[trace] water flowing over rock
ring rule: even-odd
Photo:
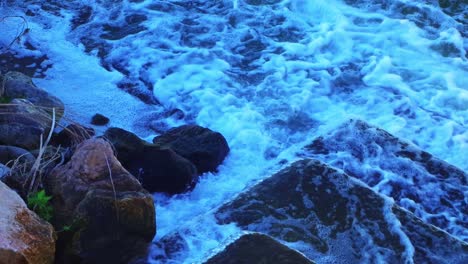
[[[297,248],[307,256],[317,261],[326,258],[337,263],[379,262],[396,263],[412,262],[419,263],[438,263],[442,260],[448,263],[466,263],[468,259],[468,244],[451,236],[438,228],[423,222],[412,214],[371,190],[361,182],[319,161],[306,159],[297,162],[260,183],[219,209],[216,216],[220,223],[234,223],[247,230],[266,233],[276,238],[289,242],[305,243]]]
[[[199,173],[202,173],[215,170],[222,162],[229,152],[229,147],[225,139],[221,134],[200,126],[194,125],[185,125],[170,130],[160,136],[154,138],[153,143],[159,146],[172,149],[178,154],[191,161],[196,166]]]
[[[111,128],[106,131],[104,136],[113,144],[116,150],[118,159],[122,162],[123,166],[141,182],[144,188],[151,192],[162,192],[170,194],[182,193],[187,191],[194,187],[198,178],[196,168],[191,162],[170,149],[151,144],[144,141],[132,133],[118,128]]]
[[[55,244],[56,236],[53,228],[50,224],[43,220],[33,212],[29,210],[20,196],[0,181],[0,213],[0,264],[54,264]]]
[[[54,169],[45,180],[46,191],[53,197],[54,216],[53,223],[57,230],[65,230],[59,234],[58,261],[67,263],[71,261],[86,263],[126,263],[132,259],[146,253],[147,244],[152,240],[156,232],[155,211],[152,197],[128,171],[124,169],[114,156],[111,145],[103,139],[89,139],[78,146],[70,161]]]
[[[276,241],[269,236],[257,233],[250,234],[243,235],[231,244],[227,246],[224,250],[208,260],[203,264],[228,264],[251,263],[264,263],[287,264],[310,264],[314,263],[296,251],[291,249]]]
[[[468,203],[464,194],[468,193],[468,175],[460,169],[441,160],[411,143],[400,139],[381,129],[370,125],[360,120],[350,120],[328,134],[315,140],[305,148],[309,152],[303,155],[325,161],[335,167],[342,169],[348,174],[363,181],[380,193],[393,198],[400,205],[413,213],[427,222],[441,228],[465,241],[468,241]]]

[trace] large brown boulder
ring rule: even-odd
[[[142,140],[137,136],[132,133],[119,128],[111,128],[106,131],[104,136],[113,144],[116,150],[118,159],[122,162],[122,165],[140,181],[144,188],[151,192],[161,192],[169,194],[176,194],[186,192],[195,186],[198,176],[195,166],[189,161],[172,150],[148,143]]]
[[[75,152],[69,161],[53,170],[45,179],[46,191],[53,197],[52,202],[55,213],[53,223],[58,230],[67,230],[59,234],[58,261],[66,263],[126,263],[132,259],[146,253],[148,243],[152,241],[156,231],[154,203],[152,197],[128,171],[124,169],[120,163],[115,157],[111,145],[103,139],[89,139],[78,145]]]
[[[203,264],[239,264],[262,263],[289,264],[313,264],[313,262],[300,253],[280,243],[269,236],[258,233],[254,233],[248,234],[242,236],[229,245],[221,252],[217,254]]]
[[[33,212],[29,210],[23,200],[12,190],[0,181],[0,264],[46,264],[54,262],[55,246],[56,236],[52,225],[43,220]]]
[[[230,149],[224,136],[219,133],[197,125],[184,125],[173,129],[172,129],[161,135],[154,138],[153,143],[159,146],[172,149],[178,154],[192,162],[196,166],[199,173],[212,172],[221,164],[229,152]]]
[[[0,116],[0,144],[20,147],[29,150],[38,149],[40,142],[40,136],[43,135],[44,141],[52,126],[52,115],[44,109],[33,104],[29,101],[25,99],[13,99],[10,104],[0,104],[0,112],[2,113]]]

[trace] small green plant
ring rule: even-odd
[[[12,100],[12,98],[4,96],[0,96],[0,104],[9,104]]]
[[[43,219],[47,221],[50,221],[53,215],[53,208],[49,201],[52,197],[46,195],[44,189],[39,191],[28,195],[27,200],[28,207],[35,212]]]

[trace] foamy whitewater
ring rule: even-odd
[[[439,7],[437,1],[417,0],[357,1],[319,0],[270,0],[168,1],[146,0],[82,1],[46,11],[40,8],[41,1],[2,1],[0,15],[23,15],[29,9],[35,16],[26,16],[30,32],[10,48],[22,54],[33,56],[45,54],[49,57],[39,68],[49,66],[43,77],[34,79],[36,84],[57,96],[65,103],[68,117],[84,124],[97,112],[110,117],[112,125],[129,130],[148,140],[167,128],[188,123],[195,123],[223,133],[232,151],[216,173],[205,174],[192,192],[170,198],[156,193],[157,231],[156,241],[167,234],[184,229],[182,235],[189,243],[189,250],[170,263],[197,263],[220,250],[226,242],[239,236],[241,232],[235,225],[220,227],[215,221],[212,212],[242,191],[294,161],[303,146],[315,138],[332,130],[350,118],[362,119],[414,144],[440,158],[466,171],[468,167],[468,98],[467,21],[463,17],[449,16]],[[18,30],[21,20],[13,17],[0,22],[0,44],[8,43]],[[122,90],[123,83],[131,84],[131,92],[148,97],[153,93],[156,103],[148,104]],[[83,5],[92,6],[94,14],[80,25],[74,17],[84,12]],[[409,257],[414,250],[406,237],[402,237]],[[21,43],[30,42],[37,50],[25,50]],[[115,29],[125,25],[127,32],[119,36]],[[169,115],[173,109],[180,109],[185,115]],[[461,6],[466,17],[468,7]],[[158,252],[155,246],[149,258]],[[467,233],[459,239],[468,241]],[[400,225],[395,218],[395,230]]]

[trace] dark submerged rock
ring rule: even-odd
[[[257,233],[243,235],[231,244],[226,247],[223,251],[217,254],[203,264],[223,264],[256,263],[294,264],[312,264],[313,262],[305,257],[300,253],[278,242],[272,238],[266,235]]]
[[[70,161],[54,169],[44,180],[46,192],[53,197],[52,202],[54,210],[53,224],[57,230],[64,230],[68,225],[69,229],[59,233],[58,251],[57,258],[58,263],[127,263],[132,259],[146,253],[147,245],[153,238],[156,231],[154,203],[152,197],[128,171],[124,169],[115,157],[109,143],[102,139],[89,139],[80,144],[77,148]]]
[[[451,236],[439,229],[420,220],[411,213],[388,201],[355,179],[316,160],[302,160],[295,163],[260,183],[220,208],[215,215],[221,224],[234,223],[246,230],[266,233],[276,238],[289,242],[302,242],[306,244],[302,252],[312,259],[319,259],[326,256],[337,263],[351,263],[384,261],[390,263],[402,263],[411,258],[416,263],[437,263],[442,259],[448,263],[466,263],[468,259],[468,244]]]
[[[184,125],[168,131],[162,135],[158,136],[153,139],[153,143],[164,148],[169,148],[175,151],[176,153],[189,160],[196,166],[199,173],[214,171],[222,162],[229,152],[229,147],[224,137],[219,133],[203,127],[195,125]]]
[[[98,113],[94,115],[91,120],[91,124],[101,126],[108,124],[110,120],[109,119],[109,118],[101,114]]]
[[[119,160],[125,168],[137,178],[142,184],[144,188],[151,192],[163,192],[169,194],[174,194],[186,192],[195,186],[198,177],[196,168],[191,162],[170,149],[151,144],[144,141],[132,133],[119,128],[109,128],[104,135],[114,146]]]

